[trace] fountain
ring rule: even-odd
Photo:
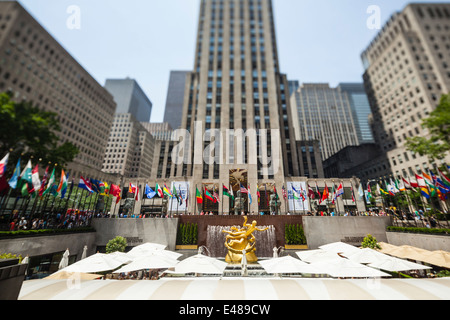
[[[241,226],[207,226],[207,234],[206,245],[211,257],[224,258],[228,253],[228,249],[224,245],[227,234],[243,227]],[[259,228],[267,231],[254,233],[255,242],[257,243],[256,254],[259,257],[273,257],[273,252],[272,250],[276,245],[275,229],[273,225],[265,226]],[[256,262],[247,259],[248,263]],[[240,259],[236,262],[239,263]]]

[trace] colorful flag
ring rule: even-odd
[[[252,203],[252,200],[251,193],[249,185],[248,186],[247,190],[248,188],[248,195],[249,205],[253,204]]]
[[[162,188],[157,184],[159,183],[157,183],[155,188],[157,193],[159,194],[157,195],[161,198],[165,197],[164,196]]]
[[[215,202],[220,203],[220,199],[219,195],[216,190],[214,186],[214,190],[213,194],[215,201]]]
[[[313,189],[311,189],[313,188],[309,186],[309,183],[307,187],[308,189],[308,197],[311,199],[315,199],[315,193]]]
[[[146,197],[149,199],[151,199],[155,197],[157,193],[148,186],[148,184],[146,184],[145,191]]]
[[[43,196],[43,194],[45,190],[45,186],[47,182],[49,172],[49,168],[47,165],[47,167],[44,174],[43,179],[40,186],[39,191],[39,196]]]
[[[351,185],[352,200],[353,203],[357,202],[356,201],[353,188]]]
[[[427,199],[430,199],[430,194],[428,189],[425,185],[425,187],[421,187],[420,190],[421,190],[421,194]]]
[[[389,195],[389,192],[388,192],[381,188],[379,184],[377,184],[377,190],[380,195]]]
[[[0,178],[3,177],[4,173],[6,172],[6,168],[9,157],[9,152],[0,162]]]
[[[163,191],[163,193],[171,198],[173,198],[173,196],[169,189],[166,185],[167,184],[164,184]]]
[[[344,190],[343,185],[341,182],[336,191],[336,199],[343,195],[344,194]]]
[[[256,195],[257,193],[258,205],[260,202],[260,192],[258,184],[257,185],[257,190]]]
[[[287,194],[284,184],[282,187],[282,191],[283,199],[286,200],[287,198]]]
[[[36,165],[34,169],[32,171],[32,182],[33,188],[32,192],[36,193],[36,195],[39,191],[41,186],[41,182],[39,176],[39,165]]]
[[[240,185],[240,192],[242,193],[244,193],[248,194],[248,190],[241,184]]]
[[[230,192],[228,188],[224,185],[223,186],[223,195],[234,199],[234,197]]]
[[[405,187],[405,189],[410,190],[408,189],[412,189],[411,183],[404,178],[402,176],[402,181]]]
[[[119,186],[112,184],[111,185],[110,190],[110,194],[115,197],[116,197],[116,204],[118,204],[120,202],[121,198],[121,188],[119,184]]]
[[[128,193],[130,193],[135,194],[136,192],[136,186],[133,184],[129,183]]]
[[[438,171],[443,180],[443,181],[446,185],[450,186],[450,178],[445,175],[442,171],[438,169]]]
[[[358,191],[358,200],[363,200],[364,198],[364,191],[362,187],[362,184],[359,184]]]
[[[65,194],[65,190],[64,192],[64,196],[62,191],[67,189],[67,177],[63,169],[61,172],[61,177],[60,182],[57,189],[57,194],[60,195],[61,195],[61,199],[63,199]]]
[[[418,187],[426,187],[426,184],[424,178],[416,174],[415,175],[415,176],[417,180]]]
[[[20,182],[22,191],[22,195],[25,196],[29,194],[29,189],[31,190],[32,188],[28,188],[28,186],[32,186],[32,167],[31,160],[29,160],[26,166],[22,172],[20,178]]]
[[[94,192],[91,185],[86,179],[81,176],[80,175],[79,185],[78,183],[78,188],[80,188],[86,190],[91,193],[95,193]]]
[[[197,187],[196,190],[196,196],[197,202],[198,204],[202,204],[203,203],[203,199],[201,194],[199,190],[198,189]]]
[[[329,191],[326,182],[325,185],[325,189],[324,189],[320,203],[320,204],[328,199],[329,195]]]
[[[214,202],[215,202],[214,198],[213,197],[208,191],[206,188],[206,186],[204,189],[205,197],[210,200]]]
[[[47,183],[47,186],[44,192],[43,191],[43,195],[44,195],[48,194],[51,190],[54,182],[55,182],[55,172],[56,168],[54,168]]]

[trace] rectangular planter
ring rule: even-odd
[[[308,245],[285,245],[285,249],[288,250],[306,250],[308,249]]]
[[[198,245],[176,245],[176,250],[198,250]]]

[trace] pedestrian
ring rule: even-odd
[[[10,224],[9,232],[10,231],[15,231],[17,227],[17,219],[14,219]]]

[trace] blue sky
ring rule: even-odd
[[[159,122],[163,120],[170,70],[193,70],[194,54],[199,6],[200,0],[21,0],[20,2],[100,84],[104,85],[106,78],[135,78],[153,103],[152,122]],[[367,28],[367,21],[371,15],[366,12],[370,5],[379,5],[382,24],[396,11],[402,10],[410,1],[400,0],[273,0],[281,72],[287,74],[289,79],[304,82],[326,82],[334,86],[341,82],[362,82],[363,69],[360,58],[361,53],[379,31]],[[69,29],[65,24],[70,17],[67,8],[73,4],[80,8],[80,29]],[[435,0],[422,2],[449,2]]]

